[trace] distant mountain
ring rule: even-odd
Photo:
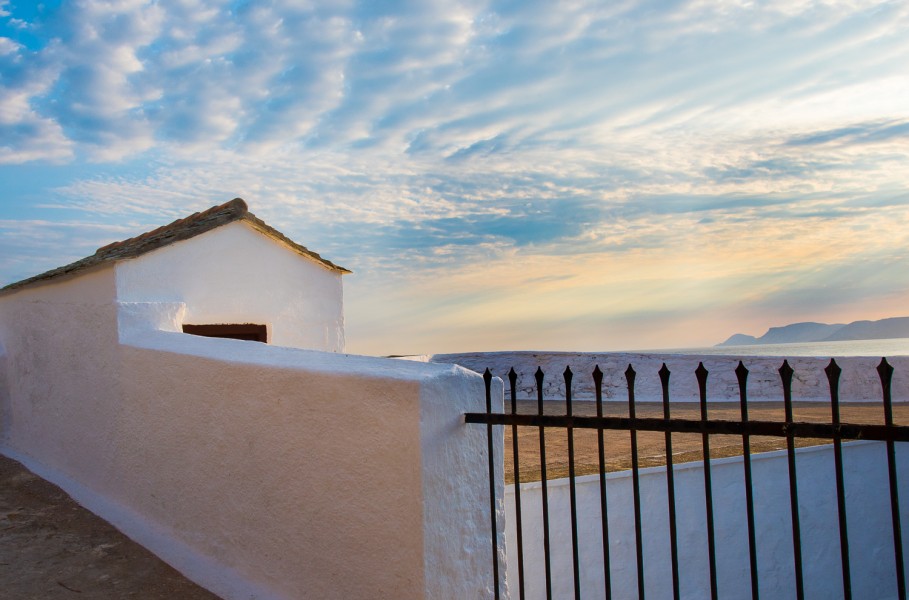
[[[909,317],[900,317],[896,318],[889,318],[876,321],[857,321],[844,326],[829,337],[824,341],[839,341],[873,339],[885,339],[909,337]]]
[[[909,337],[909,317],[886,318],[878,321],[858,321],[848,324],[827,324],[811,322],[796,323],[780,327],[772,327],[762,336],[757,338],[744,334],[736,334],[716,346],[725,346],[813,342],[900,338]]]
[[[744,334],[734,334],[724,342],[716,345],[719,346],[730,346],[751,345],[759,343],[756,337]]]
[[[802,322],[779,327],[772,327],[764,335],[757,339],[756,343],[761,344],[793,343],[802,342],[815,342],[825,340],[846,326],[842,324],[831,325],[813,322]]]

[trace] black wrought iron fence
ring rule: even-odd
[[[751,596],[757,600],[760,590],[757,559],[751,453],[751,436],[785,437],[788,462],[790,510],[796,597],[801,600],[805,597],[804,575],[799,513],[795,442],[797,438],[819,438],[833,441],[843,598],[852,598],[842,447],[843,440],[878,440],[886,443],[896,585],[899,598],[906,598],[906,591],[895,448],[895,442],[909,442],[909,427],[894,424],[891,388],[893,367],[883,358],[877,368],[882,388],[884,424],[861,424],[841,422],[839,390],[840,368],[832,358],[825,371],[829,385],[831,416],[830,423],[802,422],[793,420],[792,369],[786,360],[779,369],[785,416],[784,421],[749,420],[747,388],[748,370],[740,360],[735,371],[739,386],[740,420],[711,420],[708,415],[707,388],[708,372],[701,362],[695,372],[699,391],[700,420],[672,418],[670,408],[669,371],[664,363],[659,372],[662,389],[663,418],[637,417],[635,407],[635,371],[630,364],[625,373],[628,395],[628,417],[603,416],[602,372],[597,366],[592,374],[595,387],[596,416],[574,415],[571,394],[572,370],[565,369],[565,414],[544,414],[543,382],[545,375],[541,369],[536,370],[537,410],[535,414],[520,414],[517,409],[516,386],[517,375],[513,368],[508,375],[510,383],[510,412],[492,413],[491,386],[493,375],[486,369],[486,413],[466,413],[465,422],[487,425],[488,440],[493,572],[496,598],[500,597],[495,490],[497,477],[493,456],[493,426],[501,425],[511,427],[516,527],[517,595],[525,598],[525,576],[518,427],[533,427],[539,430],[543,549],[546,598],[552,598],[549,507],[546,456],[546,429],[566,429],[574,596],[581,598],[579,559],[574,429],[592,429],[597,431],[599,471],[600,518],[602,526],[603,566],[606,598],[612,597],[604,431],[629,431],[633,498],[638,597],[645,597],[638,442],[637,432],[664,432],[673,597],[680,598],[679,561],[672,442],[672,433],[701,434],[710,592],[713,599],[718,597],[710,449],[711,435],[741,435],[748,539]]]

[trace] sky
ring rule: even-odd
[[[0,0],[0,286],[92,254],[95,249],[239,196],[268,224],[354,273],[343,277],[348,352],[380,355],[506,350],[630,350],[714,345],[735,333],[761,335],[770,327],[804,320],[837,323],[909,314],[909,2],[845,1],[418,1]]]

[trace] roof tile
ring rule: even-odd
[[[350,271],[323,258],[317,253],[293,241],[249,212],[246,202],[239,197],[228,202],[191,215],[131,238],[109,244],[98,249],[93,255],[35,276],[4,286],[1,291],[14,290],[107,263],[134,258],[177,242],[188,239],[235,221],[244,221],[258,231],[288,246],[297,253],[314,260],[326,268],[344,274]]]

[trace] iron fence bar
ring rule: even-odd
[[[851,600],[852,596],[848,538],[848,530],[845,497],[842,450],[842,439],[837,435],[833,440],[835,468],[835,477],[837,492],[837,500],[842,573],[844,596],[844,600]],[[842,371],[833,358],[824,370],[827,376],[830,389],[831,403],[832,423],[835,427],[840,422],[839,399],[839,379]]]
[[[567,427],[569,482],[570,510],[574,587],[576,600],[580,600],[580,585],[578,539],[577,524],[577,506],[575,472],[574,443],[573,427]],[[573,376],[570,367],[566,367],[563,376],[565,385],[566,403],[566,416],[572,416],[571,384]]]
[[[491,397],[492,372],[485,370],[486,413],[465,413],[465,422],[487,424],[494,590],[496,600],[500,598],[500,577],[492,429],[493,425],[511,425],[513,442],[519,587],[520,598],[525,598],[524,578],[518,426],[539,427],[544,554],[546,573],[546,598],[552,598],[548,489],[545,447],[545,428],[566,428],[568,437],[569,476],[575,597],[580,599],[580,589],[576,483],[573,429],[597,429],[606,598],[612,598],[607,504],[604,430],[622,430],[630,432],[638,590],[638,597],[643,599],[645,590],[639,464],[637,431],[663,431],[665,436],[674,599],[680,597],[671,433],[700,433],[702,437],[711,597],[717,599],[716,556],[709,437],[716,434],[738,434],[742,436],[745,476],[752,597],[757,600],[759,592],[757,572],[750,437],[756,435],[786,438],[789,471],[790,503],[797,598],[804,599],[804,586],[794,438],[833,439],[835,463],[844,599],[852,599],[842,448],[842,440],[870,440],[886,442],[898,595],[906,598],[906,586],[895,456],[895,442],[909,442],[909,426],[894,425],[892,411],[892,366],[883,358],[877,368],[881,380],[885,418],[884,425],[841,423],[839,381],[841,370],[833,358],[825,369],[830,387],[832,423],[794,422],[791,390],[794,371],[786,360],[779,370],[783,389],[785,421],[751,421],[748,416],[747,395],[747,370],[741,360],[736,370],[740,393],[741,422],[708,419],[706,387],[708,373],[701,362],[695,373],[698,380],[700,419],[671,419],[669,396],[669,371],[664,363],[659,373],[662,389],[663,418],[637,418],[635,402],[635,371],[630,364],[625,372],[628,389],[629,417],[603,417],[602,372],[597,365],[593,373],[596,390],[596,417],[581,417],[573,414],[571,369],[565,369],[566,415],[544,415],[543,373],[540,367],[535,374],[537,386],[537,414],[517,413],[516,374],[513,368],[509,372],[511,387],[511,413],[493,413]]]
[[[488,459],[490,494],[491,536],[492,541],[493,563],[494,595],[496,600],[500,599],[499,578],[498,545],[496,510],[495,481],[495,474],[493,448],[492,423],[487,423]],[[491,393],[491,387],[492,375],[488,367],[484,373],[486,409],[487,414],[492,414]]]
[[[845,440],[859,440],[909,442],[909,426],[841,423],[838,427],[824,423],[768,421],[749,420],[746,424],[740,421],[673,419],[668,423],[662,418],[637,417],[633,420],[622,417],[606,417],[524,414],[507,414],[465,413],[465,422],[483,424],[490,422],[495,425],[512,425],[557,428],[594,429],[627,431],[631,430],[680,433],[741,435],[746,432],[751,436],[833,439],[836,435]]]
[[[779,371],[783,388],[785,418],[787,426],[787,453],[789,476],[791,521],[792,528],[796,591],[797,600],[804,600],[804,590],[802,566],[802,557],[800,535],[800,526],[797,489],[797,476],[795,456],[794,435],[792,426],[793,420],[791,390],[792,378],[794,371],[785,359]]]
[[[746,506],[748,528],[749,556],[752,599],[759,600],[759,587],[758,578],[753,495],[752,467],[751,460],[750,437],[747,431],[742,433],[743,459],[744,474],[745,482]],[[748,423],[747,390],[747,379],[749,371],[740,360],[738,366],[735,370],[739,386],[741,414],[742,423]]]
[[[604,573],[605,595],[606,599],[610,600],[612,596],[611,587],[611,575],[608,524],[608,512],[606,488],[605,448],[604,443],[603,429],[598,429],[598,452],[602,534],[604,565]],[[602,386],[603,374],[597,364],[593,372],[593,377],[595,385],[596,409],[598,418],[602,418],[603,409],[602,404]]]
[[[666,430],[665,436],[666,470],[669,526],[670,530],[670,542],[673,594],[674,600],[680,600],[680,586],[679,573],[675,493],[671,430]],[[671,416],[669,400],[669,384],[670,372],[664,362],[658,373],[661,383],[664,419],[668,424],[671,420]]]
[[[890,494],[891,512],[896,569],[898,597],[902,599],[906,598],[906,588],[899,504],[896,469],[894,441],[886,441]],[[893,427],[892,402],[892,377],[894,370],[885,357],[881,361],[877,368],[881,380],[885,420],[885,425]]]
[[[630,428],[632,472],[633,499],[635,526],[635,540],[637,571],[638,595],[639,600],[644,600],[645,595],[643,554],[641,506],[637,437],[637,428]],[[634,423],[636,419],[634,385],[636,373],[630,364],[625,372],[628,393],[629,415],[630,422]]]
[[[540,458],[543,534],[546,593],[547,599],[551,599],[552,595],[549,518],[548,490],[545,449],[545,426],[541,423],[539,427]],[[544,373],[539,366],[534,376],[537,384],[538,406],[538,417],[543,417],[544,408],[543,389]]]
[[[705,496],[709,570],[710,576],[711,598],[717,600],[718,596],[717,585],[715,537],[714,518],[710,461],[710,455],[709,434],[705,432],[702,437]],[[707,408],[706,385],[708,372],[701,362],[695,372],[699,389],[701,420],[705,422],[708,420]]]
[[[525,596],[524,569],[523,534],[522,521],[521,488],[518,431],[518,425],[512,423],[512,432],[515,507],[516,535],[518,574],[518,588],[520,600],[524,600]],[[516,384],[517,374],[512,367],[508,374],[510,386],[511,415],[517,414]]]

